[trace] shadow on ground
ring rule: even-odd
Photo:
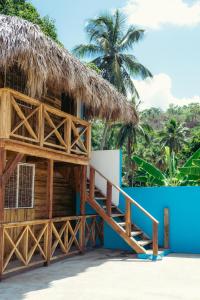
[[[99,249],[88,252],[83,255],[78,255],[52,264],[48,267],[42,267],[32,270],[27,271],[23,273],[4,279],[0,284],[0,299],[3,300],[23,300],[28,293],[35,291],[46,289],[51,286],[53,282],[60,280],[65,279],[76,276],[85,271],[89,268],[97,267],[111,260],[118,260],[122,261],[127,262],[131,260],[137,261],[136,257],[135,255],[120,251],[107,250],[103,249]]]

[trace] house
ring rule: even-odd
[[[90,165],[91,145],[91,118],[98,118],[134,122],[138,121],[137,114],[122,95],[117,92],[115,88],[75,58],[66,50],[44,35],[37,26],[19,18],[0,15],[0,39],[1,43],[0,54],[0,276],[41,264],[47,265],[53,260],[85,251],[87,247],[96,245],[103,241],[103,222],[105,221],[138,253],[146,253],[144,246],[153,242],[147,239],[138,241],[133,236],[140,236],[141,232],[132,227],[130,216],[130,205],[137,205],[153,222],[154,234],[153,247],[155,256],[157,252],[157,221],[126,194],[126,210],[125,215],[120,212],[112,204],[112,183],[105,178],[107,182],[107,195],[102,195],[101,191],[95,188],[95,169],[91,166],[88,180],[86,167]],[[81,215],[76,214],[76,199],[79,192],[81,193]],[[85,202],[90,203],[96,214],[86,214]],[[97,197],[106,203],[105,208],[97,202]],[[114,217],[111,209],[116,209]],[[118,222],[113,218],[118,217]]]

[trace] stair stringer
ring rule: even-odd
[[[104,221],[106,221],[109,226],[116,232],[117,232],[122,239],[138,254],[146,254],[147,252],[145,248],[141,247],[133,237],[129,237],[123,229],[114,221],[112,217],[109,217],[102,207],[98,204],[95,200],[91,201],[88,199],[87,201],[94,210],[101,216]]]

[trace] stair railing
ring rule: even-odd
[[[146,210],[137,202],[133,199],[125,192],[118,186],[105,177],[101,172],[96,169],[91,165],[90,164],[89,178],[90,186],[89,197],[89,201],[95,201],[95,173],[96,173],[106,180],[107,184],[106,203],[106,211],[108,216],[111,216],[112,198],[112,192],[114,187],[117,190],[124,196],[125,200],[125,229],[126,233],[130,238],[131,236],[131,205],[135,206],[149,218],[152,222],[152,233],[153,251],[153,255],[158,255],[158,227],[159,223],[157,219],[156,219]]]

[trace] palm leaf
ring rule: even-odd
[[[196,166],[200,167],[200,159],[193,159],[192,164]]]
[[[186,162],[183,166],[184,167],[188,167],[192,165],[193,160],[198,159],[200,158],[200,147]]]
[[[158,179],[160,181],[164,184],[164,183],[166,180],[166,178],[162,172],[151,164],[137,156],[134,156],[133,159],[136,164],[151,176],[155,179]]]
[[[191,176],[195,176],[199,177],[200,180],[200,168],[195,166],[190,166],[192,167],[183,167],[179,169],[180,173],[186,175]]]

